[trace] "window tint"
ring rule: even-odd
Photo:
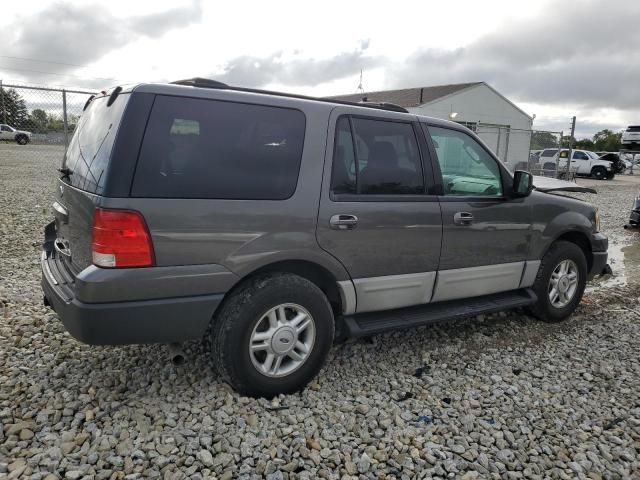
[[[583,152],[579,151],[575,151],[573,154],[572,158],[574,159],[583,160],[587,160],[589,159],[588,155]]]
[[[543,157],[552,157],[556,155],[558,150],[556,149],[547,149],[543,151],[541,155]]]
[[[640,132],[640,126],[629,126],[626,131],[629,132]]]
[[[200,99],[158,96],[155,101],[150,120],[145,134],[131,194],[141,197],[210,198],[233,199],[262,199],[277,200],[289,198],[295,192],[302,153],[305,129],[304,113],[292,109]]]
[[[444,195],[484,196],[495,197],[502,195],[502,190],[500,170],[496,160],[491,157],[477,141],[465,133],[449,129],[429,126],[429,131],[436,149],[438,161],[443,178]]]
[[[108,97],[104,96],[93,100],[82,115],[65,155],[63,162],[63,168],[68,168],[71,173],[67,178],[72,185],[78,188],[92,193],[101,194],[104,188],[105,174],[111,154],[112,148],[122,115],[129,98],[129,94],[121,94],[111,106],[107,106]]]
[[[332,192],[337,193],[364,194],[420,194],[424,192],[424,183],[420,156],[414,131],[411,124],[367,119],[342,117],[337,123],[332,180]]]

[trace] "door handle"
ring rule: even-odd
[[[332,229],[341,230],[349,230],[355,228],[357,225],[358,220],[357,216],[348,214],[340,214],[334,215],[330,218],[330,225]]]
[[[454,224],[457,225],[463,226],[467,225],[471,225],[473,221],[473,214],[472,214],[468,212],[458,212],[454,214]]]

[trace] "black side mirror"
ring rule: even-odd
[[[531,173],[525,171],[517,170],[514,172],[513,183],[513,192],[514,196],[523,197],[529,196],[533,188],[533,177]]]

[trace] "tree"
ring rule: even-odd
[[[620,150],[622,132],[616,133],[608,129],[605,129],[598,132],[593,136],[594,150],[599,151],[605,151],[616,152]]]
[[[34,109],[31,113],[31,121],[32,127],[36,133],[46,133],[48,120],[47,114],[44,110],[40,109]]]
[[[574,148],[586,150],[593,150],[595,149],[594,142],[590,139],[580,139],[575,142],[574,147]]]
[[[25,128],[29,126],[29,117],[25,102],[21,96],[16,90],[12,89],[0,88],[0,121],[17,128]]]
[[[530,147],[531,150],[541,150],[546,148],[550,148],[557,147],[558,143],[558,139],[557,136],[550,132],[533,132],[531,136],[531,140]]]

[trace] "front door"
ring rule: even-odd
[[[423,168],[423,160],[428,150],[418,124],[406,120],[406,116],[388,112],[362,116],[362,108],[344,107],[335,108],[330,118],[329,134],[317,231],[317,238],[320,246],[340,261],[351,275],[356,291],[357,312],[389,309],[430,302],[439,259],[442,230],[440,209],[437,197],[426,193],[432,182],[432,168]]]
[[[461,130],[429,125],[425,132],[429,134],[437,160],[433,162],[436,180],[442,179],[442,194],[439,198],[442,212],[443,226],[443,240],[438,274],[433,301],[437,301],[476,296],[520,288],[531,235],[531,210],[526,198],[510,198],[506,191],[510,178],[498,161],[471,135]]]

